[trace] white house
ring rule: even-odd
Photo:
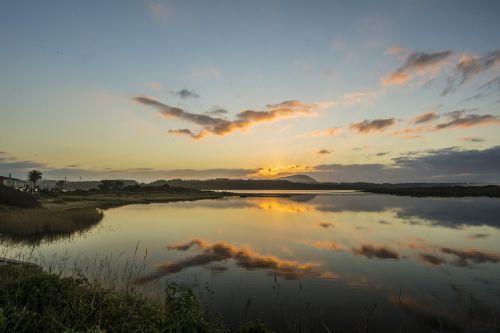
[[[0,184],[1,182],[4,186],[16,188],[18,189],[25,188],[29,183],[28,181],[15,178],[12,178],[10,174],[9,175],[8,177],[2,176],[0,176]]]

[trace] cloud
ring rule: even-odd
[[[323,228],[326,229],[334,226],[333,225],[332,223],[324,222],[320,222],[318,225]]]
[[[150,97],[142,96],[138,96],[133,98],[136,102],[156,108],[166,118],[175,118],[198,125],[202,128],[199,132],[194,132],[190,129],[172,130],[171,133],[178,134],[184,134],[196,139],[201,139],[208,135],[216,135],[221,136],[226,135],[238,130],[243,130],[262,122],[270,122],[277,119],[288,117],[311,115],[315,110],[328,107],[328,102],[308,104],[303,103],[299,101],[287,101],[277,104],[273,104],[267,105],[265,111],[244,110],[237,114],[234,120],[228,120],[204,114],[191,113],[179,108],[170,106],[162,103]]]
[[[448,86],[443,90],[442,95],[445,95],[455,90],[466,82],[475,77],[499,65],[500,63],[500,51],[498,49],[483,55],[462,55],[459,59],[452,74],[448,79]]]
[[[175,129],[173,130],[168,130],[167,133],[184,136],[185,135],[192,137],[194,139],[199,139],[203,138],[203,134],[204,135],[201,131],[200,133],[195,133],[188,129]]]
[[[45,179],[60,179],[66,176],[70,179],[77,179],[81,176],[85,180],[114,179],[134,179],[144,181],[178,178],[192,179],[235,178],[269,178],[300,173],[306,174],[320,181],[339,182],[354,182],[363,181],[380,183],[385,182],[466,182],[500,184],[500,145],[484,149],[466,149],[454,147],[413,152],[393,157],[386,163],[347,164],[287,165],[259,168],[166,169],[149,168],[145,166],[123,169],[106,168],[100,169],[86,169],[82,167],[55,167],[42,162],[25,160],[13,158],[8,155],[0,155],[0,174],[8,175],[9,173],[18,178],[25,178],[27,170],[35,168],[43,171]]]
[[[374,131],[382,131],[391,126],[395,124],[395,119],[393,118],[386,118],[388,119],[383,119],[367,120],[357,123],[352,123],[350,126],[351,129],[356,130],[360,133],[368,133]]]
[[[325,137],[334,136],[342,129],[338,127],[330,127],[332,128],[327,128],[323,130],[316,130],[311,133],[312,136],[317,137]]]
[[[493,89],[495,88],[500,91],[500,75],[495,77],[486,83],[479,87],[479,89]]]
[[[420,259],[427,264],[429,264],[433,266],[439,266],[445,263],[447,261],[446,260],[438,256],[432,254],[424,253],[420,253],[419,256]]]
[[[283,165],[279,166],[264,168],[259,168],[254,175],[250,176],[265,177],[265,178],[272,177],[283,176],[293,174],[314,170],[314,167],[301,165]]]
[[[438,130],[449,128],[467,128],[482,125],[500,124],[500,117],[491,115],[470,114],[466,116],[461,116],[463,115],[459,114],[448,122],[443,123],[436,125],[435,129]]]
[[[353,91],[355,92],[350,92],[343,95],[338,98],[337,103],[339,105],[344,107],[348,107],[356,105],[365,103],[374,99],[377,97],[377,93],[374,91]]]
[[[384,259],[399,259],[399,254],[392,250],[388,248],[384,247],[378,247],[371,245],[363,245],[359,248],[354,248],[353,250],[353,254],[357,255],[361,255],[371,259],[373,258]]]
[[[432,53],[413,52],[408,57],[405,64],[392,73],[387,78],[382,79],[383,85],[400,85],[405,83],[412,79],[413,76],[417,75],[421,76],[429,73],[432,74],[436,74],[440,69],[446,60],[451,56],[452,52],[451,50],[446,50],[438,52]]]
[[[472,142],[484,142],[484,139],[475,137],[465,137],[461,139],[465,140],[463,141]]]
[[[440,249],[442,253],[449,254],[455,256],[457,259],[455,263],[456,265],[461,267],[470,266],[471,263],[477,264],[486,263],[496,263],[500,262],[500,255],[492,253],[483,252],[478,250],[472,249],[464,250],[460,250],[444,247]]]
[[[424,133],[436,131],[451,128],[467,128],[479,126],[500,124],[500,117],[492,115],[466,114],[478,110],[477,108],[456,110],[442,114],[442,115],[450,120],[445,121],[434,126],[430,125],[419,126],[417,127],[400,129],[391,133],[391,135],[403,138],[418,138]],[[415,125],[419,125],[429,123],[437,119],[441,118],[441,116],[433,112],[427,112],[411,118],[409,121]]]
[[[433,112],[426,112],[415,116],[412,120],[412,122],[415,124],[421,124],[431,122],[435,120],[439,119],[439,115]]]
[[[321,270],[319,264],[313,263],[303,263],[292,260],[284,260],[275,256],[259,254],[246,246],[238,247],[232,244],[225,242],[210,243],[201,239],[194,239],[184,244],[170,245],[166,249],[186,251],[194,247],[198,247],[201,251],[201,253],[173,262],[168,262],[157,266],[157,270],[148,276],[140,278],[135,281],[138,285],[149,282],[170,274],[176,273],[189,268],[199,266],[204,266],[212,263],[223,262],[230,259],[234,260],[238,267],[248,270],[267,270],[269,274],[275,274],[289,280],[293,280],[302,278],[306,276],[311,276],[323,278],[330,278],[334,275],[330,272],[325,272]]]
[[[390,153],[391,152],[381,152],[374,155],[378,156],[384,156]]]
[[[215,108],[211,110],[205,112],[205,114],[217,116],[220,116],[228,114],[228,111],[226,109],[220,108]]]
[[[408,53],[409,51],[408,49],[396,46],[392,46],[394,47],[390,47],[386,48],[385,52],[388,54],[392,55],[396,55],[396,56]]]
[[[320,241],[316,241],[312,243],[312,246],[317,249],[321,249],[337,251],[343,251],[346,249],[345,248],[342,244],[335,242],[331,241],[327,242]]]
[[[172,91],[171,93],[179,97],[184,99],[189,98],[198,98],[201,96],[193,90],[189,90],[186,88],[184,88],[178,91]]]
[[[317,154],[323,155],[332,153],[334,151],[324,149],[320,149],[322,150],[317,151]]]

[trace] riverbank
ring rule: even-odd
[[[108,332],[159,332],[240,333],[271,333],[266,327],[258,323],[250,323],[236,329],[229,329],[220,321],[207,318],[200,304],[190,290],[180,288],[174,284],[168,284],[165,293],[165,302],[145,298],[131,291],[108,289],[102,287],[83,278],[63,277],[45,272],[38,267],[10,264],[0,266],[0,332],[85,332],[89,333]]]
[[[9,241],[13,243],[35,245],[43,241],[50,241],[68,237],[76,233],[87,231],[94,227],[103,219],[104,209],[134,204],[164,203],[182,201],[192,201],[206,199],[219,199],[232,194],[207,191],[166,189],[156,191],[152,190],[145,192],[123,191],[110,192],[82,191],[55,193],[40,193],[33,197],[27,193],[19,192],[35,200],[35,204],[26,208],[10,205],[0,205],[0,239]]]

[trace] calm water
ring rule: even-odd
[[[134,205],[106,210],[104,219],[90,231],[67,238],[31,246],[5,241],[0,245],[3,252],[13,256],[20,251],[29,251],[47,266],[62,265],[67,270],[76,264],[85,274],[92,275],[97,270],[109,270],[109,276],[131,269],[130,262],[135,261],[135,287],[145,292],[160,294],[166,280],[178,282],[193,289],[208,307],[212,315],[222,314],[229,323],[260,317],[278,327],[302,326],[316,332],[339,331],[368,330],[389,332],[452,331],[498,332],[500,324],[500,200],[487,198],[414,198],[367,194],[338,193],[328,195],[300,194],[285,198],[233,198],[164,204]]]

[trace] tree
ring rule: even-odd
[[[60,180],[55,183],[57,184],[55,184],[59,191],[62,191],[65,184],[65,181],[64,180]]]
[[[36,187],[37,182],[42,178],[42,172],[38,170],[35,169],[28,172],[28,180],[33,184],[32,189],[33,191]]]
[[[120,180],[101,180],[101,184],[98,185],[99,189],[107,191],[118,191],[122,189],[124,185],[124,182]]]

